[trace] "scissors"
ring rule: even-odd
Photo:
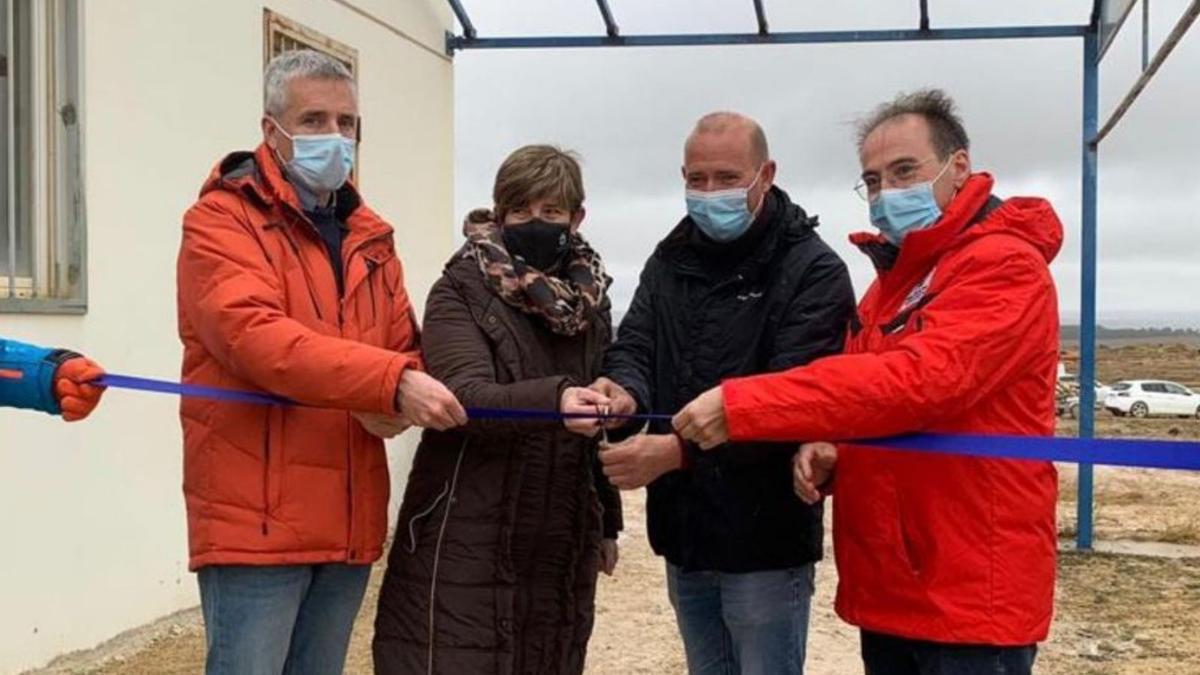
[[[610,444],[608,433],[608,420],[611,415],[611,405],[597,405],[598,422],[601,427],[600,447],[608,447]]]

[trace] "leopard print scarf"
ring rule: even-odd
[[[549,275],[513,259],[504,245],[500,228],[491,212],[485,209],[477,209],[470,213],[464,223],[464,232],[467,242],[462,255],[477,262],[487,284],[505,303],[531,315],[539,317],[554,333],[566,336],[576,336],[586,331],[603,300],[612,279],[607,275],[601,258],[579,234],[571,234],[569,258],[557,275]]]

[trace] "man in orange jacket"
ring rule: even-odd
[[[185,398],[180,409],[184,433],[184,487],[188,516],[191,569],[198,571],[208,648],[207,673],[324,674],[342,671],[352,624],[361,603],[371,565],[382,553],[388,520],[389,474],[382,440],[410,425],[445,429],[466,423],[465,410],[444,386],[421,371],[417,327],[394,246],[392,227],[365,205],[348,178],[353,165],[359,116],[355,82],[336,59],[311,51],[295,51],[274,58],[264,74],[263,143],[253,152],[233,153],[218,163],[184,220],[177,279],[179,332],[184,346],[183,379],[189,383],[268,392],[295,401],[299,406],[262,406]]]
[[[879,233],[851,237],[874,263],[879,275],[861,302],[845,352],[784,373],[729,380],[695,400],[674,419],[678,432],[706,447],[732,440],[854,441],[919,431],[1048,436],[1055,430],[1054,397],[1059,338],[1056,292],[1048,267],[1062,244],[1062,227],[1050,204],[1040,198],[994,198],[991,175],[971,172],[967,136],[950,98],[934,89],[900,97],[877,110],[860,128],[861,191]],[[795,491],[810,504],[830,490],[834,498],[834,540],[839,579],[836,607],[840,616],[862,629],[862,653],[868,675],[1028,674],[1051,622],[1055,576],[1057,479],[1052,463],[890,451],[851,443],[806,443],[794,458]]]

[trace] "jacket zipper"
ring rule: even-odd
[[[353,439],[353,429],[350,422],[350,413],[346,412],[347,430],[345,451],[347,471],[346,493],[348,516],[347,543],[348,559],[356,558],[357,551],[353,547],[354,502],[353,497],[353,454],[351,450]],[[315,293],[313,277],[295,239],[286,224],[270,223],[268,227],[275,226],[283,233],[298,261],[305,277],[306,285],[317,318],[323,321],[324,317]],[[344,338],[344,316],[345,296],[338,299],[338,324],[339,336]],[[364,246],[389,235],[380,235],[365,240],[355,247],[347,257],[347,261],[359,252]],[[264,475],[264,509],[269,508],[269,466]],[[377,311],[374,300],[374,291],[370,284],[370,274],[374,269],[368,271],[367,283],[371,293],[373,317]],[[269,458],[269,416],[265,447],[265,457]],[[267,513],[264,511],[263,534],[267,534]]]
[[[347,411],[344,415],[346,422],[346,431],[345,452],[347,472],[346,489],[347,511],[347,541],[348,561],[353,562],[356,557],[357,552],[354,546],[354,515],[355,511],[354,496],[354,465],[352,448],[354,431],[351,413]],[[338,331],[339,337],[345,338],[344,323],[344,309],[346,297],[338,297]]]
[[[347,472],[346,491],[347,517],[347,557],[351,561],[357,557],[358,551],[353,545],[355,504],[354,503],[354,466],[352,449],[354,432],[350,418],[350,413],[346,411],[347,429],[345,453]],[[309,291],[318,319],[324,320],[313,289],[312,277],[304,258],[300,255],[299,246],[285,226],[284,233],[301,264]],[[344,312],[347,296],[338,298],[337,318],[339,337],[345,337],[344,320]],[[346,261],[351,260],[366,245],[390,235],[383,234],[365,240],[357,245],[346,257]],[[374,294],[372,289],[372,311],[375,312]],[[370,287],[370,270],[365,283]]]
[[[284,235],[299,263],[306,282],[306,289],[308,292],[315,312],[318,319],[323,321],[323,314],[314,290],[314,284],[311,273],[297,243],[286,224],[275,225]]]
[[[270,493],[269,489],[270,467],[270,446],[271,432],[270,428],[272,406],[266,407],[266,423],[264,429],[264,461],[263,480],[262,484],[264,504],[263,509],[263,517],[261,526],[262,536],[268,536],[268,525],[270,514]]]
[[[347,499],[348,509],[347,532],[348,560],[352,563],[357,556],[357,551],[354,546],[353,537],[355,529],[354,524],[354,502],[353,495],[354,473],[353,454],[351,450],[354,432],[349,412],[345,412],[347,423],[346,451],[347,469]]]
[[[372,276],[379,265],[373,261],[368,259],[367,261],[368,272],[365,282],[367,286],[370,297],[370,302],[372,313],[372,325],[375,325],[378,321],[376,302]]]

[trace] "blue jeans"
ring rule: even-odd
[[[275,566],[214,565],[202,568],[198,574],[207,645],[206,675],[326,675],[342,673],[352,628],[363,598],[371,569],[365,565],[324,564],[320,565]]]
[[[946,644],[915,640],[865,631],[861,632],[861,648],[866,675],[1031,675],[1038,646],[1001,647],[981,645]]]
[[[668,562],[667,569],[668,590],[683,641],[690,675],[797,675],[803,673],[811,600],[814,589],[814,564],[787,569],[738,574],[711,572],[685,572]]]

